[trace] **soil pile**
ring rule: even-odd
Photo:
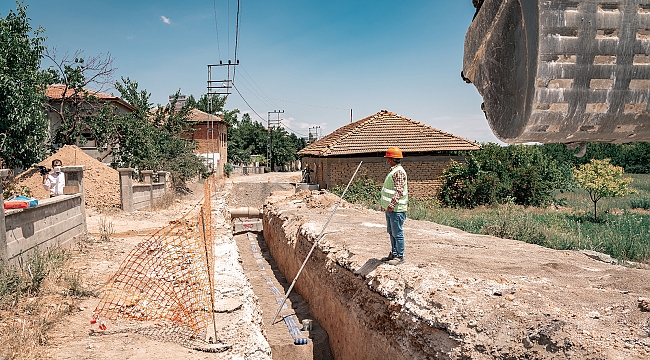
[[[86,169],[84,173],[85,201],[87,206],[96,207],[119,207],[120,201],[119,172],[105,164],[102,163],[82,151],[79,147],[72,145],[65,145],[54,154],[38,164],[49,167],[50,169],[52,160],[56,159],[60,159],[64,166],[85,165]],[[49,192],[42,187],[42,177],[37,169],[31,168],[21,174],[16,179],[17,183],[30,188],[32,196],[38,199],[44,199],[49,197]]]

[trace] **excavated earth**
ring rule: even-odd
[[[389,253],[390,245],[385,229],[385,214],[344,203],[336,213],[294,288],[309,304],[312,316],[328,332],[332,354],[339,359],[650,359],[650,311],[640,299],[650,297],[650,271],[599,262],[579,252],[553,250],[517,241],[472,234],[430,222],[407,220],[404,227],[406,239],[406,262],[396,267],[383,263],[379,259]],[[284,278],[293,279],[331,212],[338,198],[328,193],[303,192],[290,196],[269,197],[264,213],[264,237],[269,250]]]

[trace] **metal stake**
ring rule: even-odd
[[[210,270],[210,261],[208,251],[207,235],[206,231],[205,222],[204,210],[202,207],[201,211],[201,215],[204,241],[205,254],[206,258],[206,262],[210,284],[211,314],[212,312],[214,335],[214,341],[216,344],[217,338],[217,333],[216,320],[214,298],[214,294],[213,275]]]
[[[324,232],[343,199],[348,189],[356,175],[359,169],[363,162],[361,161],[354,172],[339,200],[336,204],[333,210],[329,216],[320,233],[314,242],[314,243],[306,257],[303,263],[286,293],[283,300],[280,304],[271,322],[273,324],[285,303],[297,280],[305,266],[315,248],[319,242],[324,236]]]

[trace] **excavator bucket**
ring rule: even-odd
[[[544,143],[583,143],[587,141],[623,143],[637,141],[650,141],[650,116],[649,111],[650,87],[650,0],[473,0],[478,9],[466,35],[464,47],[463,77],[465,81],[473,83],[485,101],[482,107],[493,131],[498,138],[507,143],[539,142]]]

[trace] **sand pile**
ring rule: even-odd
[[[85,165],[86,169],[84,173],[85,202],[87,206],[98,207],[119,207],[120,203],[119,172],[105,164],[102,163],[85,153],[79,147],[72,145],[66,145],[51,156],[39,163],[50,168],[52,160],[56,159],[60,159],[64,166]],[[42,187],[42,178],[38,170],[31,168],[19,175],[16,179],[20,185],[27,186],[31,189],[33,198],[44,199],[49,197],[49,192]]]

